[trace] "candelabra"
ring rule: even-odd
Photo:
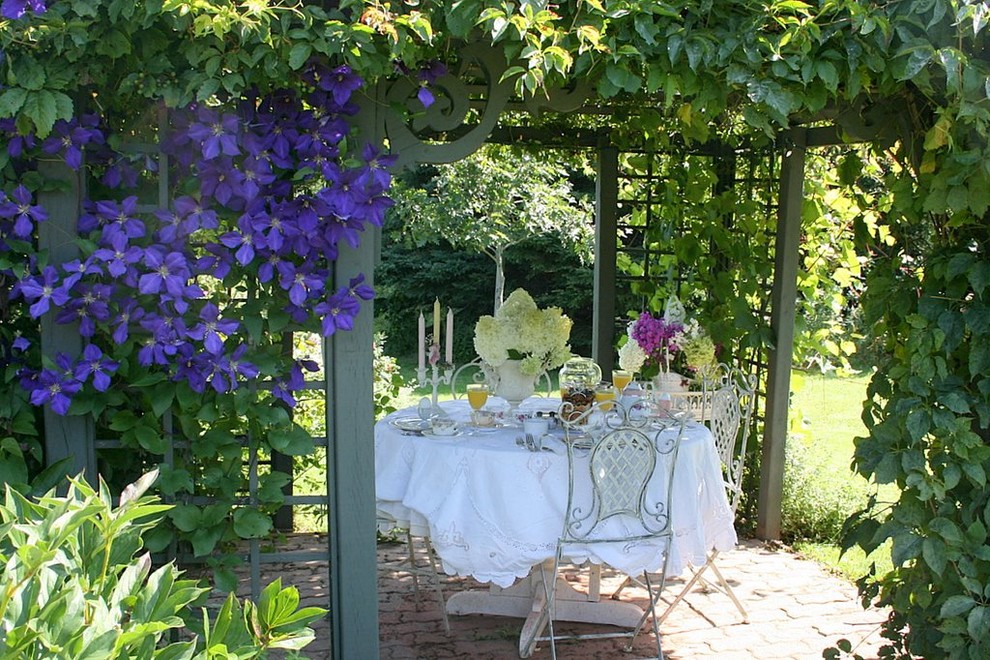
[[[426,366],[417,369],[417,387],[432,386],[432,394],[429,404],[429,411],[424,410],[426,400],[424,396],[419,408],[420,416],[426,418],[436,415],[442,415],[443,411],[438,404],[438,388],[441,383],[450,385],[454,371],[453,363],[434,363],[429,366],[429,377],[427,377],[428,370]]]

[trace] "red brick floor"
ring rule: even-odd
[[[881,641],[878,627],[887,615],[882,611],[861,609],[855,587],[823,570],[818,564],[782,550],[770,549],[760,542],[748,541],[719,557],[718,565],[749,613],[749,624],[744,624],[728,597],[697,589],[673,611],[661,628],[664,653],[668,659],[716,658],[726,660],[793,658],[800,659],[822,658],[822,651],[846,637],[864,659],[876,657]],[[379,579],[381,658],[393,659],[462,658],[517,658],[520,619],[477,615],[450,617],[451,635],[445,635],[436,596],[421,584],[418,599],[407,573],[383,573]],[[656,652],[651,634],[638,639],[632,654],[622,652],[624,640],[588,640],[558,644],[558,656],[575,660],[640,657]],[[447,596],[461,589],[487,589],[471,579],[443,576],[442,585]],[[393,559],[402,553],[402,546],[383,546],[379,551],[379,559]],[[621,578],[604,575],[602,593],[608,595]],[[683,579],[670,579],[664,593],[668,597],[679,592]],[[645,604],[645,592],[629,590],[622,595]],[[533,658],[550,658],[549,649],[539,648]],[[582,629],[571,623],[575,632]]]
[[[860,608],[855,586],[823,570],[817,563],[755,541],[744,541],[736,550],[719,555],[719,566],[748,611],[750,623],[745,624],[727,596],[695,590],[684,603],[677,607],[661,627],[663,650],[668,659],[716,658],[720,660],[822,659],[822,651],[846,637],[861,657],[874,659],[882,642],[878,630],[887,613]],[[436,595],[421,580],[418,598],[408,573],[381,571],[379,578],[380,658],[392,660],[447,658],[516,659],[522,619],[476,615],[450,616],[451,634],[445,634]],[[558,643],[558,657],[577,660],[643,657],[655,652],[652,634],[640,635],[631,654],[622,652],[623,640],[592,640]],[[271,567],[287,583],[299,587],[304,605],[326,606],[326,567],[316,563]],[[316,625],[317,639],[304,650],[305,656],[320,660],[329,658],[328,624],[323,620]],[[488,589],[470,578],[443,576],[441,581],[445,597],[464,589]],[[380,545],[378,550],[379,564],[402,557],[404,545]],[[606,598],[620,579],[607,573],[603,576],[602,593]],[[669,598],[680,590],[682,579],[669,579],[663,595]],[[645,592],[629,588],[622,597],[645,603]],[[539,647],[532,658],[550,658],[549,648]],[[571,579],[583,584],[587,573],[577,570]],[[601,631],[569,624],[574,631]]]

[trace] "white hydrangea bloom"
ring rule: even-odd
[[[521,371],[529,375],[537,375],[548,369],[559,367],[570,356],[569,335],[573,322],[556,306],[541,311],[527,292],[522,289],[515,289],[494,315],[481,317],[476,325],[474,342],[477,353],[485,362],[496,368],[511,358],[522,359]]]
[[[619,365],[621,369],[633,373],[639,371],[643,366],[647,357],[645,353],[636,341],[631,338],[618,350]]]

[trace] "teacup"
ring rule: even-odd
[[[535,439],[539,439],[549,431],[549,420],[543,417],[528,417],[523,420],[523,429],[525,433],[529,434]]]
[[[482,409],[478,410],[472,411],[471,416],[472,424],[478,427],[491,427],[495,425],[496,416],[494,411],[487,409]]]
[[[456,434],[458,429],[456,421],[450,417],[442,416],[436,416],[431,419],[431,430],[434,435],[443,436],[448,436]]]

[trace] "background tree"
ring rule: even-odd
[[[529,237],[551,233],[586,256],[590,254],[593,221],[591,206],[587,199],[577,196],[564,168],[541,155],[488,145],[471,156],[452,164],[438,167],[436,176],[419,187],[403,186],[395,189],[396,211],[402,218],[402,232],[421,245],[442,240],[457,248],[484,254],[495,262],[494,310],[503,302],[505,284],[505,251]]]

